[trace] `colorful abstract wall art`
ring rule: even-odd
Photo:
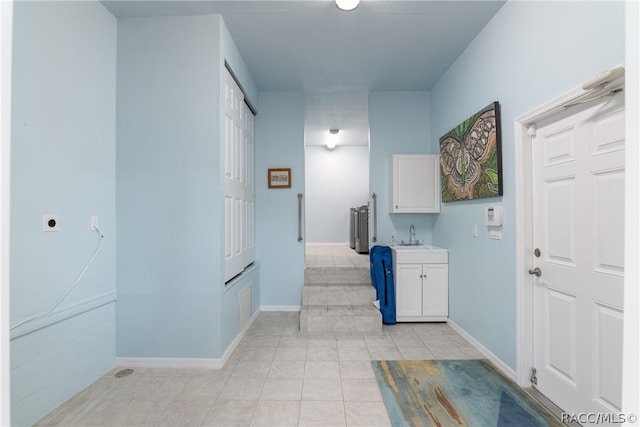
[[[501,137],[499,103],[494,102],[466,120],[440,138],[440,161],[442,201],[449,202],[501,196],[503,192],[501,153]]]

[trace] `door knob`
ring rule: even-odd
[[[536,268],[532,269],[529,270],[529,274],[534,275],[538,277],[539,277],[543,274],[542,273],[539,267],[534,267]]]

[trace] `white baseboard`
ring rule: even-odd
[[[191,369],[222,369],[261,311],[259,307],[253,314],[245,326],[232,342],[224,353],[221,358],[166,358],[144,357],[128,357],[116,358],[116,366],[127,367],[156,368]]]
[[[184,369],[221,369],[224,365],[221,359],[211,358],[166,358],[144,357],[124,357],[122,358],[116,358],[116,366],[120,367],[135,368],[161,368]]]
[[[222,363],[221,368],[225,365],[231,355],[247,332],[258,316],[262,308],[258,307],[254,312],[244,327],[232,342],[223,354],[221,358],[219,359]]]
[[[349,245],[350,241],[346,241],[344,242],[309,242],[305,243],[308,245],[319,246],[328,246],[326,247],[335,246],[342,246]]]
[[[517,379],[516,372],[492,352],[473,337],[462,328],[450,319],[447,322],[453,329],[468,341],[504,374],[515,382],[517,383]]]
[[[301,306],[299,305],[295,306],[273,305],[264,305],[260,306],[260,311],[267,312],[281,311],[284,312],[292,312],[301,311]]]

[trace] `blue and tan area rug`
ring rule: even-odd
[[[393,427],[408,426],[461,426],[480,427],[503,426],[507,427],[542,426],[562,426],[563,424],[511,380],[502,375],[486,360],[424,360],[376,361],[372,362],[377,381]]]

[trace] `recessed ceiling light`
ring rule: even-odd
[[[360,0],[336,0],[336,6],[340,9],[346,11],[350,11],[356,8],[359,4]]]
[[[331,150],[335,148],[337,144],[337,136],[339,132],[339,129],[333,128],[329,130],[329,135],[327,139],[326,144],[327,148]]]

